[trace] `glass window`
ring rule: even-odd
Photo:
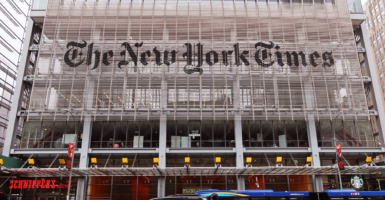
[[[383,74],[382,73],[378,76],[380,76],[380,81],[383,81]]]
[[[378,25],[377,24],[377,22],[375,18],[373,21],[374,26]]]
[[[285,132],[285,125],[284,121],[275,121],[273,122],[274,134],[274,140],[276,141],[275,143],[278,147],[282,147],[286,148],[287,146],[287,140]]]
[[[377,41],[375,39],[373,42],[373,47],[376,47],[377,45]]]
[[[382,61],[382,66],[385,66],[385,59],[382,59],[381,63]],[[379,67],[379,69],[380,69],[380,68]]]
[[[272,121],[261,121],[261,129],[263,137],[263,147],[277,147],[277,144],[276,146],[275,141],[273,135]]]
[[[73,143],[78,142],[77,149],[81,144],[81,138],[82,128],[79,128],[79,126],[83,126],[83,123],[76,122],[70,121],[71,122],[59,121],[55,122],[49,121],[44,121],[43,123],[39,122],[28,122],[24,123],[24,125],[21,142],[21,148],[68,148],[69,143]]]
[[[249,121],[242,121],[242,130],[243,146],[246,147],[251,147],[251,139],[250,130]]]
[[[201,124],[201,133],[202,143],[202,147],[213,147],[214,140],[213,139],[213,134],[212,121],[208,121],[210,120],[206,121],[202,121]]]
[[[128,141],[129,141],[127,145],[128,145],[128,148],[142,148],[143,146],[144,139],[142,135],[141,137],[140,130],[139,122],[128,122],[128,131],[127,129]]]
[[[261,131],[261,121],[257,120],[255,121],[249,121],[250,135],[251,147],[261,147],[262,145],[263,139],[263,135]],[[242,128],[243,130],[243,127]]]
[[[212,125],[213,135],[213,139],[214,147],[226,147],[226,137],[225,130],[224,126],[223,121],[214,121]]]
[[[372,9],[371,12],[374,17],[375,14],[374,9]]]
[[[101,148],[113,148],[114,144],[113,138],[114,136],[114,132],[115,122],[103,122],[102,137],[101,135],[102,144]]]
[[[224,121],[218,120],[220,121],[167,121],[167,147],[175,148],[216,147],[235,147],[234,132],[234,121]]]
[[[264,176],[265,180],[266,189],[272,189],[275,191],[288,191],[288,185],[287,176],[285,175],[266,175]],[[281,200],[281,199],[285,200],[285,197],[276,197],[274,198],[270,197],[271,200]]]
[[[290,147],[298,147],[300,141],[298,139],[298,132],[296,124],[296,122],[294,121],[287,120],[289,121],[285,121],[286,129],[287,146]]]
[[[380,51],[381,56],[384,52],[383,48],[382,47],[379,49]]]
[[[7,76],[5,72],[1,70],[0,71],[0,79],[5,80],[6,80],[6,76]]]
[[[151,148],[159,146],[159,121],[146,121],[132,122],[93,122],[91,141],[91,148]]]
[[[379,3],[379,7],[382,7],[383,6],[383,2],[381,0]]]
[[[379,56],[379,52],[377,50],[375,53],[376,58],[380,57]]]
[[[383,11],[381,11],[381,15],[383,19],[385,16],[385,12]]]
[[[377,63],[378,69],[381,69],[381,62],[379,62]]]
[[[377,5],[375,5],[375,11],[378,12],[380,10],[378,8],[380,7]]]
[[[384,40],[385,38],[385,33],[384,32],[380,34],[382,35],[381,36],[382,40]]]
[[[377,19],[380,24],[381,20],[381,15],[378,15],[377,18]]]
[[[378,35],[377,40],[378,44],[382,43],[381,42],[381,37],[379,36]]]
[[[118,147],[121,148],[126,148],[127,146],[127,128],[128,130],[127,122],[117,122],[116,124],[115,131],[114,144],[114,148]]]
[[[323,147],[330,147],[334,146],[333,139],[333,131],[331,124],[329,120],[324,120],[326,121],[321,120],[316,126],[318,142],[318,146]]]

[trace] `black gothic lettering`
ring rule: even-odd
[[[300,53],[299,51],[299,55],[301,56],[302,65],[306,67],[307,66],[306,59],[306,55],[301,51]]]
[[[287,65],[299,67],[299,65],[306,67],[308,64],[306,60],[306,54],[301,51],[297,53],[296,51],[290,52],[288,51],[283,53],[279,51],[280,46],[275,44],[271,41],[268,43],[259,42],[255,44],[256,51],[255,56],[255,60],[257,64],[263,67],[269,67],[273,65],[275,61],[271,52],[272,47],[276,49],[275,55],[277,63],[282,67],[286,64],[283,61],[283,54],[287,55],[286,56]],[[82,58],[82,48],[87,47],[87,42],[79,43],[72,41],[67,44],[67,51],[64,56],[65,63],[71,67],[76,67],[82,64],[86,59],[86,65],[91,65],[95,53],[94,64],[91,70],[98,68],[101,57],[101,52],[97,50],[93,50],[93,43],[89,44],[86,58]],[[183,69],[185,73],[190,74],[197,72],[201,74],[203,73],[202,67],[204,63],[204,59],[203,44],[198,43],[194,46],[190,43],[185,43],[182,47],[186,46],[186,52],[182,54],[186,61],[186,65]],[[238,66],[242,65],[242,63],[249,67],[250,63],[247,59],[247,57],[250,52],[246,50],[241,51],[239,48],[239,43],[233,45],[234,51],[221,51],[224,66],[231,64],[231,58],[228,57],[234,52],[234,64]],[[124,59],[118,62],[118,67],[121,68],[129,64],[128,58],[125,56],[130,56],[136,67],[138,62],[139,48],[143,46],[143,42],[134,44],[134,47],[138,47],[136,54],[128,42],[125,42],[120,45],[124,47],[124,51],[120,51],[120,56],[124,56]],[[321,56],[317,51],[315,51],[309,55],[310,64],[315,67],[322,63],[323,67],[328,66],[330,67],[335,64],[332,52],[325,51],[322,56],[322,60],[316,62]],[[156,47],[152,49],[155,55],[155,61],[158,66],[164,64],[168,66],[176,62],[177,51],[174,50],[170,51],[165,50],[163,53],[163,64],[161,61],[162,54]],[[210,66],[212,66],[219,62],[219,55],[216,51],[212,50],[205,53],[206,58],[205,62]],[[109,50],[103,54],[102,63],[107,66],[108,66],[112,63],[108,61],[113,57],[113,50]],[[152,55],[150,50],[140,53],[140,62],[145,66],[149,64],[146,60]],[[193,65],[193,61],[197,55],[197,63],[195,67]],[[168,57],[171,52],[171,61]],[[195,55],[195,46],[197,47],[197,51]],[[264,61],[268,59],[271,59],[265,63]],[[75,62],[77,58],[79,61]]]
[[[86,63],[88,67],[91,63],[92,61],[92,55],[93,47],[93,43],[91,43],[88,47],[87,58],[87,60]]]
[[[277,51],[276,50],[275,55],[277,56],[277,60],[278,66],[279,64],[282,68],[284,65],[282,58],[282,53],[278,51],[280,48],[277,44],[275,47],[275,48]]]
[[[100,52],[96,50],[93,52],[93,43],[92,43],[88,46],[87,59],[87,63],[86,61],[87,66],[91,65],[92,61],[92,55],[93,53],[95,54],[95,58],[94,65],[91,69],[92,70],[98,68],[100,60]]]
[[[218,53],[214,51],[209,51],[211,52],[207,52],[206,55],[206,63],[210,66],[214,65],[214,64],[218,63]],[[211,62],[211,54],[213,54],[214,60],[214,62]]]
[[[160,51],[157,50],[156,47],[153,49],[154,54],[155,52],[155,58],[156,56],[155,61],[158,66],[162,65],[161,59],[161,55]]]
[[[77,58],[78,50],[76,49],[74,49],[72,55],[72,60],[73,60]]]
[[[294,51],[291,53],[287,51],[286,54],[287,62],[288,66],[292,66],[293,65],[292,60],[292,54],[294,58],[294,65],[298,67],[299,66],[298,53],[297,53]]]
[[[240,54],[240,58],[245,65],[248,66],[249,66],[249,62],[248,61],[245,57],[245,55],[246,55],[250,52],[248,51],[243,51],[241,55]]]
[[[225,66],[229,65],[228,59],[228,55],[230,55],[234,52],[233,51],[229,51],[225,52],[227,51],[222,51],[222,55],[223,63]]]
[[[100,52],[96,50],[94,51],[95,57],[95,61],[94,66],[91,70],[98,68],[100,60]]]
[[[264,48],[271,49],[274,47],[274,43],[272,41],[268,41],[270,42],[270,44],[266,44],[262,42],[259,42],[255,44],[255,48],[258,48],[256,47],[260,46]]]
[[[187,66],[184,67],[184,72],[188,74],[193,74],[191,73],[197,72],[201,74],[203,73],[203,69],[201,68],[199,68],[187,69]]]
[[[118,62],[118,68],[122,69],[121,66],[123,65],[125,66],[130,62],[126,61],[126,55],[125,57],[126,53],[126,44],[128,43],[122,43],[121,46],[125,46],[125,50],[124,50],[120,52],[120,56],[124,56],[124,60]]]
[[[187,47],[187,52],[183,53],[183,58],[187,57],[187,63],[186,67],[188,65],[192,65],[192,45],[190,43],[186,43],[183,45]]]
[[[85,58],[81,59],[82,52],[79,53],[81,61],[75,63],[71,60],[75,60],[77,58],[78,52],[78,48],[82,49],[83,48],[87,45],[87,43],[86,41],[82,41],[85,43],[79,43],[72,41],[67,44],[67,49],[71,46],[73,47],[67,51],[64,56],[64,62],[71,67],[76,67],[82,64],[83,63]],[[71,52],[72,50],[72,56],[70,60],[69,55]]]
[[[311,55],[310,53],[310,58],[311,64],[314,68],[315,67],[318,65],[315,61],[316,59],[320,57],[320,56],[316,50],[315,53],[314,51]]]
[[[176,59],[176,54],[177,52],[175,50],[171,51],[171,55],[172,59],[171,58],[171,63],[168,61],[168,55],[170,52],[169,53],[166,49],[166,51],[164,51],[164,64],[167,64],[165,65],[170,66],[170,64],[174,63],[175,63]]]
[[[148,63],[147,61],[146,63],[146,54],[149,58],[151,56],[151,52],[149,50],[147,51],[146,51],[142,53],[141,54],[141,63],[146,66]]]
[[[198,49],[198,51],[197,55],[198,59],[196,67],[199,68],[203,65],[203,45],[199,43],[196,45]]]
[[[268,54],[266,49],[272,49],[274,47],[274,43],[270,41],[270,44],[266,44],[262,42],[259,42],[255,44],[255,48],[257,49],[259,45],[260,46],[263,48],[266,48],[262,50],[262,53],[261,50],[262,49],[257,50],[257,52],[255,54],[255,59],[258,65],[262,66],[263,67],[269,67],[273,65],[274,64],[274,60],[271,59],[272,54],[270,53]],[[264,63],[263,60],[265,60],[269,55],[271,62],[269,63]],[[262,54],[262,59],[259,58],[259,55],[261,51]],[[282,60],[282,57],[281,58]]]
[[[324,61],[323,66],[326,67],[324,66],[332,67],[330,66],[334,65],[334,58],[333,60],[332,52],[330,52],[330,53],[326,51],[326,53],[325,51],[322,55],[322,57]],[[329,60],[329,63],[327,63],[327,60]]]
[[[199,72],[201,74],[203,73],[203,69],[199,68],[188,69],[187,67],[190,66],[192,66],[192,45],[189,43],[185,43],[186,49],[187,47],[187,52],[183,53],[183,58],[187,57],[187,65],[183,68],[185,73],[190,74],[194,73],[195,72]],[[199,46],[198,47],[199,49]],[[199,66],[199,63],[198,64]]]
[[[238,43],[233,45],[234,47],[235,59],[235,63],[234,64],[238,66],[242,64],[239,62],[239,44]]]
[[[126,66],[129,62],[124,60],[123,61],[119,61],[118,64],[118,66],[121,70],[122,68],[121,67],[122,65]]]
[[[250,52],[248,51],[243,51],[240,55],[239,52],[239,45],[238,43],[233,45],[234,46],[235,58],[235,65],[239,66],[239,65],[243,64],[239,61],[241,60],[247,67],[249,64],[248,60],[244,57]]]
[[[113,51],[111,50],[109,51],[104,53],[103,56],[103,60],[102,61],[104,65],[108,66],[110,63],[109,61],[108,63],[108,59],[109,59],[113,57]],[[108,57],[109,55],[109,58]]]
[[[138,60],[137,56],[134,52],[132,48],[129,43],[125,42],[120,46],[125,46],[127,51],[128,51],[128,53],[135,65],[136,67],[137,65],[137,60]],[[136,47],[138,48],[142,46],[143,42],[140,44],[136,43],[135,46]],[[124,51],[122,51],[121,56],[123,52],[123,55],[126,55],[126,52]]]

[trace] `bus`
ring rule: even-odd
[[[342,190],[327,190],[318,193],[314,192],[275,192],[272,190],[214,190],[203,190],[194,194],[203,197],[209,197],[215,194],[218,196],[219,200],[385,200],[385,190],[381,191],[357,191],[353,189],[346,189]]]
[[[325,199],[326,200],[385,200],[385,190],[377,191],[357,191],[353,189],[346,189],[342,190],[325,190],[324,192],[320,193],[319,194],[319,199],[321,200]]]
[[[275,192],[272,190],[203,190],[196,193],[194,194],[197,195],[203,196],[205,197],[209,197],[213,194],[217,194],[218,198],[221,200],[314,200],[312,199],[317,200],[314,198],[316,194],[315,194],[307,192]]]

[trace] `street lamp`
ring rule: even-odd
[[[338,163],[337,163],[338,175],[339,175],[340,189],[343,189],[342,182],[342,180],[339,167],[338,168]],[[333,132],[334,134],[333,139],[335,147],[336,150],[336,136],[335,129],[333,124],[333,120],[332,122]],[[336,117],[335,116],[334,122],[336,121],[338,116],[343,113],[342,112],[341,110]],[[337,151],[335,154],[336,158],[336,163],[337,161],[338,162]]]
[[[73,165],[75,154],[73,154],[71,161],[70,173],[68,185],[67,194],[67,200],[69,200],[70,189],[72,176],[72,171]],[[72,117],[74,121],[75,124],[76,122],[75,117],[73,115],[70,110],[66,109],[63,114],[65,113],[69,113]],[[77,146],[77,131],[75,131],[76,136],[75,137],[75,143],[74,146],[75,144],[74,152]]]

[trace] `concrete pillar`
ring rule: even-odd
[[[24,41],[21,55],[20,60],[20,64],[18,68],[18,72],[16,80],[16,86],[15,84],[14,94],[12,98],[11,109],[9,113],[9,119],[6,133],[2,156],[9,156],[11,150],[14,143],[15,134],[17,130],[20,117],[16,116],[20,108],[23,98],[24,85],[23,80],[25,73],[26,66],[28,66],[29,56],[28,57],[29,51],[29,46],[30,48],[32,34],[34,23],[32,19],[28,18]]]
[[[236,159],[236,167],[239,168],[244,168],[243,148],[242,128],[242,125],[241,116],[236,114],[234,122],[235,139]],[[237,176],[237,189],[240,190],[245,190],[245,181],[244,176],[240,175],[241,176]]]

